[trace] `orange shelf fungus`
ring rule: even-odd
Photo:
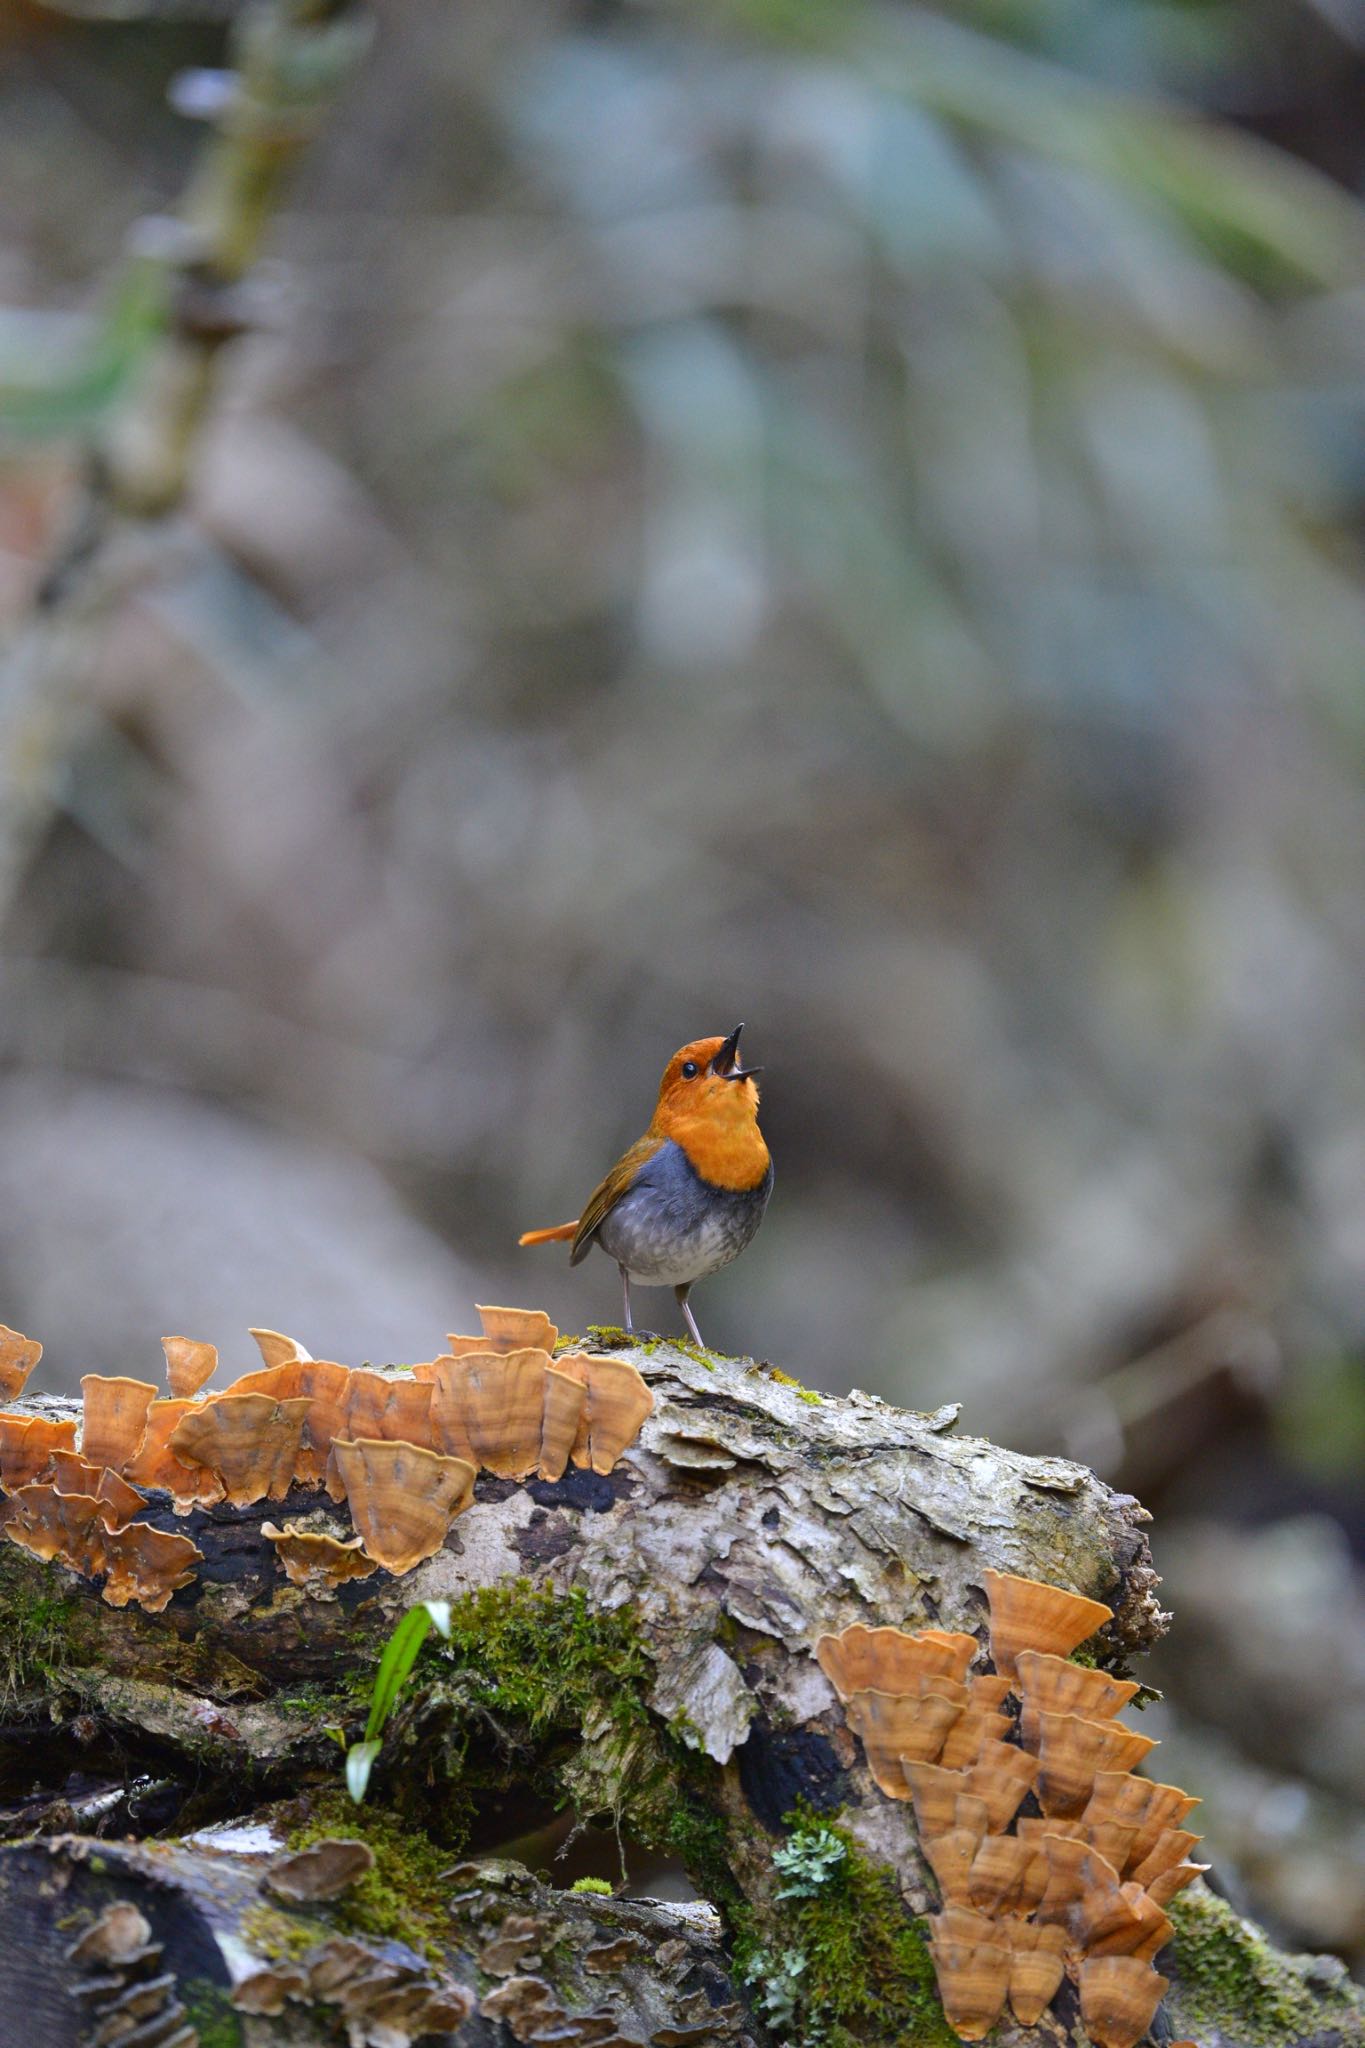
[[[959,1824],[923,1844],[925,1855],[936,1878],[944,1905],[971,1905],[970,1883],[972,1867],[985,1838],[984,1826]]]
[[[969,1791],[986,1802],[991,1831],[1003,1833],[1013,1819],[1023,1799],[1032,1788],[1038,1772],[1037,1761],[1013,1745],[1005,1742],[990,1745],[965,1772]]]
[[[149,1613],[163,1611],[175,1591],[194,1580],[194,1565],[202,1560],[203,1553],[185,1536],[156,1529],[142,1522],[106,1531],[104,1546],[107,1579],[102,1597],[110,1606],[123,1607],[135,1601]]]
[[[999,1674],[1017,1678],[1016,1659],[1021,1650],[1036,1648],[1064,1657],[1113,1617],[1112,1610],[1100,1603],[1041,1582],[987,1568],[981,1575],[989,1600],[991,1652]]]
[[[550,1482],[558,1481],[562,1477],[583,1428],[588,1396],[588,1385],[554,1366],[547,1366],[545,1376],[540,1455],[536,1469],[538,1478]]]
[[[1047,1864],[1029,1842],[1017,1836],[991,1833],[983,1838],[968,1872],[967,1887],[972,1904],[990,1916],[1023,1915],[1032,1911],[1041,1898],[1047,1882]]]
[[[1011,1956],[1009,2002],[1015,2018],[1024,2026],[1034,2026],[1056,1994],[1065,1973],[1065,1932],[1060,1928],[1017,1920],[1011,1928]]]
[[[1152,1881],[1166,1871],[1187,1860],[1189,1852],[1203,1839],[1192,1832],[1176,1829],[1167,1829],[1162,1832],[1148,1854],[1131,1871],[1134,1880],[1145,1888],[1150,1888]]]
[[[124,1466],[124,1478],[143,1490],[163,1490],[170,1493],[175,1514],[188,1514],[195,1505],[213,1505],[225,1498],[222,1479],[203,1466],[182,1461],[169,1449],[170,1436],[186,1416],[197,1412],[199,1404],[189,1399],[154,1400],[148,1409],[145,1431],[134,1455]]]
[[[1176,1826],[1200,1803],[1198,1798],[1177,1788],[1114,1770],[1099,1772],[1083,1817],[1089,1828],[1110,1821],[1135,1829],[1126,1867],[1133,1868],[1151,1853],[1163,1831]]]
[[[294,1475],[300,1485],[317,1487],[327,1483],[330,1449],[335,1437],[348,1435],[346,1424],[351,1373],[348,1367],[332,1361],[316,1360],[305,1356],[248,1374],[233,1383],[231,1393],[258,1392],[272,1395],[276,1400],[306,1399],[308,1403]],[[342,1498],[339,1482],[328,1487],[334,1499]]]
[[[433,1435],[449,1456],[472,1457],[472,1463],[506,1479],[523,1479],[534,1473],[540,1461],[547,1357],[543,1350],[523,1349],[501,1352],[485,1350],[443,1360],[429,1391]]]
[[[476,1305],[483,1331],[485,1348],[500,1352],[510,1352],[526,1349],[537,1349],[548,1355],[552,1354],[560,1333],[544,1312],[494,1306]]]
[[[1090,1722],[1072,1714],[1057,1714],[1040,1712],[1038,1800],[1047,1817],[1074,1817],[1082,1814],[1092,1795],[1098,1774],[1129,1771],[1156,1746],[1156,1739],[1140,1734],[1115,1721]]]
[[[1009,1715],[992,1707],[988,1700],[974,1693],[945,1739],[940,1761],[948,1768],[970,1768],[987,1750],[996,1748],[1007,1735],[1012,1725]]]
[[[1041,1730],[1038,1718],[1040,1711],[1074,1714],[1093,1721],[1111,1719],[1124,1709],[1141,1688],[1137,1681],[1118,1681],[1100,1670],[1079,1666],[1056,1654],[1021,1649],[1015,1662],[1022,1695],[1020,1730],[1022,1745],[1036,1754]]]
[[[1209,1869],[1211,1865],[1186,1862],[1175,1866],[1154,1878],[1148,1886],[1148,1893],[1154,1902],[1164,1908],[1184,1888]]]
[[[21,1395],[28,1380],[42,1356],[43,1348],[40,1342],[31,1339],[0,1323],[0,1400],[15,1400]]]
[[[582,1383],[587,1389],[586,1405],[570,1455],[574,1464],[603,1476],[609,1474],[624,1451],[634,1442],[654,1406],[653,1396],[637,1369],[622,1359],[574,1352],[555,1359],[555,1370]]]
[[[128,1378],[89,1374],[82,1377],[83,1419],[80,1448],[83,1456],[95,1464],[121,1471],[132,1458],[143,1435],[148,1410],[157,1393],[156,1385]]]
[[[268,1520],[262,1524],[262,1534],[273,1544],[277,1557],[291,1584],[323,1600],[335,1599],[338,1585],[371,1577],[380,1565],[365,1553],[361,1536],[345,1541],[326,1531],[311,1531],[288,1522],[281,1529]]]
[[[404,1442],[336,1440],[332,1452],[353,1520],[368,1555],[396,1575],[409,1570],[441,1548],[451,1522],[472,1500],[476,1470],[469,1462]]]
[[[292,1484],[308,1402],[303,1398],[277,1401],[267,1394],[226,1392],[188,1410],[168,1435],[168,1449],[184,1462],[202,1465],[221,1479],[229,1503],[245,1507],[263,1498],[282,1499]]]
[[[848,1725],[862,1738],[869,1769],[877,1785],[889,1797],[906,1801],[912,1796],[901,1762],[935,1762],[943,1746],[946,1733],[964,1709],[958,1702],[931,1692],[919,1696],[867,1690],[850,1695],[846,1708]]]
[[[1148,1963],[1130,1956],[1103,1956],[1083,1960],[1078,1971],[1082,2020],[1095,2048],[1133,2048],[1147,2031],[1169,1983]]]
[[[165,1336],[161,1341],[166,1362],[167,1380],[172,1398],[187,1399],[197,1394],[209,1381],[218,1365],[218,1352],[216,1346],[181,1336]]]
[[[45,1561],[59,1560],[84,1576],[93,1577],[104,1569],[104,1529],[99,1502],[93,1494],[63,1494],[50,1484],[32,1483],[14,1492],[4,1531],[13,1542]]]
[[[1009,1990],[1011,1955],[998,1928],[992,1928],[993,1941],[959,1941],[937,1931],[929,1942],[947,2020],[963,2041],[976,2041],[988,2034],[1002,2013]]]
[[[280,1332],[266,1328],[252,1328],[247,1332],[256,1344],[266,1368],[297,1362],[311,1362],[313,1356],[298,1341]]]
[[[56,1421],[48,1418],[0,1414],[0,1483],[11,1492],[37,1479],[46,1471],[55,1452],[74,1450],[77,1428],[74,1419]]]
[[[945,1636],[943,1632],[910,1634],[891,1627],[872,1628],[856,1623],[837,1634],[825,1634],[818,1639],[813,1650],[821,1669],[844,1702],[855,1691],[873,1689],[891,1692],[914,1691],[925,1676],[943,1676],[962,1682],[969,1664],[978,1647],[975,1637],[967,1635]]]

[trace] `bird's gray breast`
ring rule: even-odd
[[[682,1286],[719,1270],[742,1252],[756,1232],[768,1200],[773,1180],[771,1165],[763,1181],[750,1191],[720,1188],[702,1179],[677,1143],[668,1140],[646,1164],[627,1193],[613,1206],[596,1233],[603,1250],[626,1267],[631,1277],[645,1284]]]

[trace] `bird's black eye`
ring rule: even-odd
[[[681,1070],[683,1077],[690,1079],[695,1077],[698,1072],[698,1066],[696,1062],[688,1060],[684,1063]]]

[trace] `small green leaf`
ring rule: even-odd
[[[450,1631],[450,1612],[448,1602],[426,1602],[410,1610],[396,1626],[383,1653],[375,1681],[365,1735],[366,1744],[380,1737],[401,1688],[411,1671],[424,1642],[432,1627],[448,1639]]]
[[[372,1767],[383,1745],[377,1740],[354,1744],[347,1753],[345,1774],[348,1793],[355,1804],[363,1803]]]

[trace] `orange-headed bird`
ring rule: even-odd
[[[572,1240],[571,1266],[581,1262],[595,1241],[618,1265],[624,1290],[624,1328],[632,1331],[630,1284],[671,1285],[692,1338],[703,1343],[688,1298],[691,1285],[727,1265],[745,1249],[760,1224],[773,1185],[773,1164],[758,1125],[759,1092],[754,1078],[761,1068],[743,1068],[738,1057],[742,1023],[727,1036],[692,1041],[675,1053],[664,1072],[651,1125],[595,1189],[578,1219],[551,1229],[528,1232],[518,1240],[523,1245]]]

